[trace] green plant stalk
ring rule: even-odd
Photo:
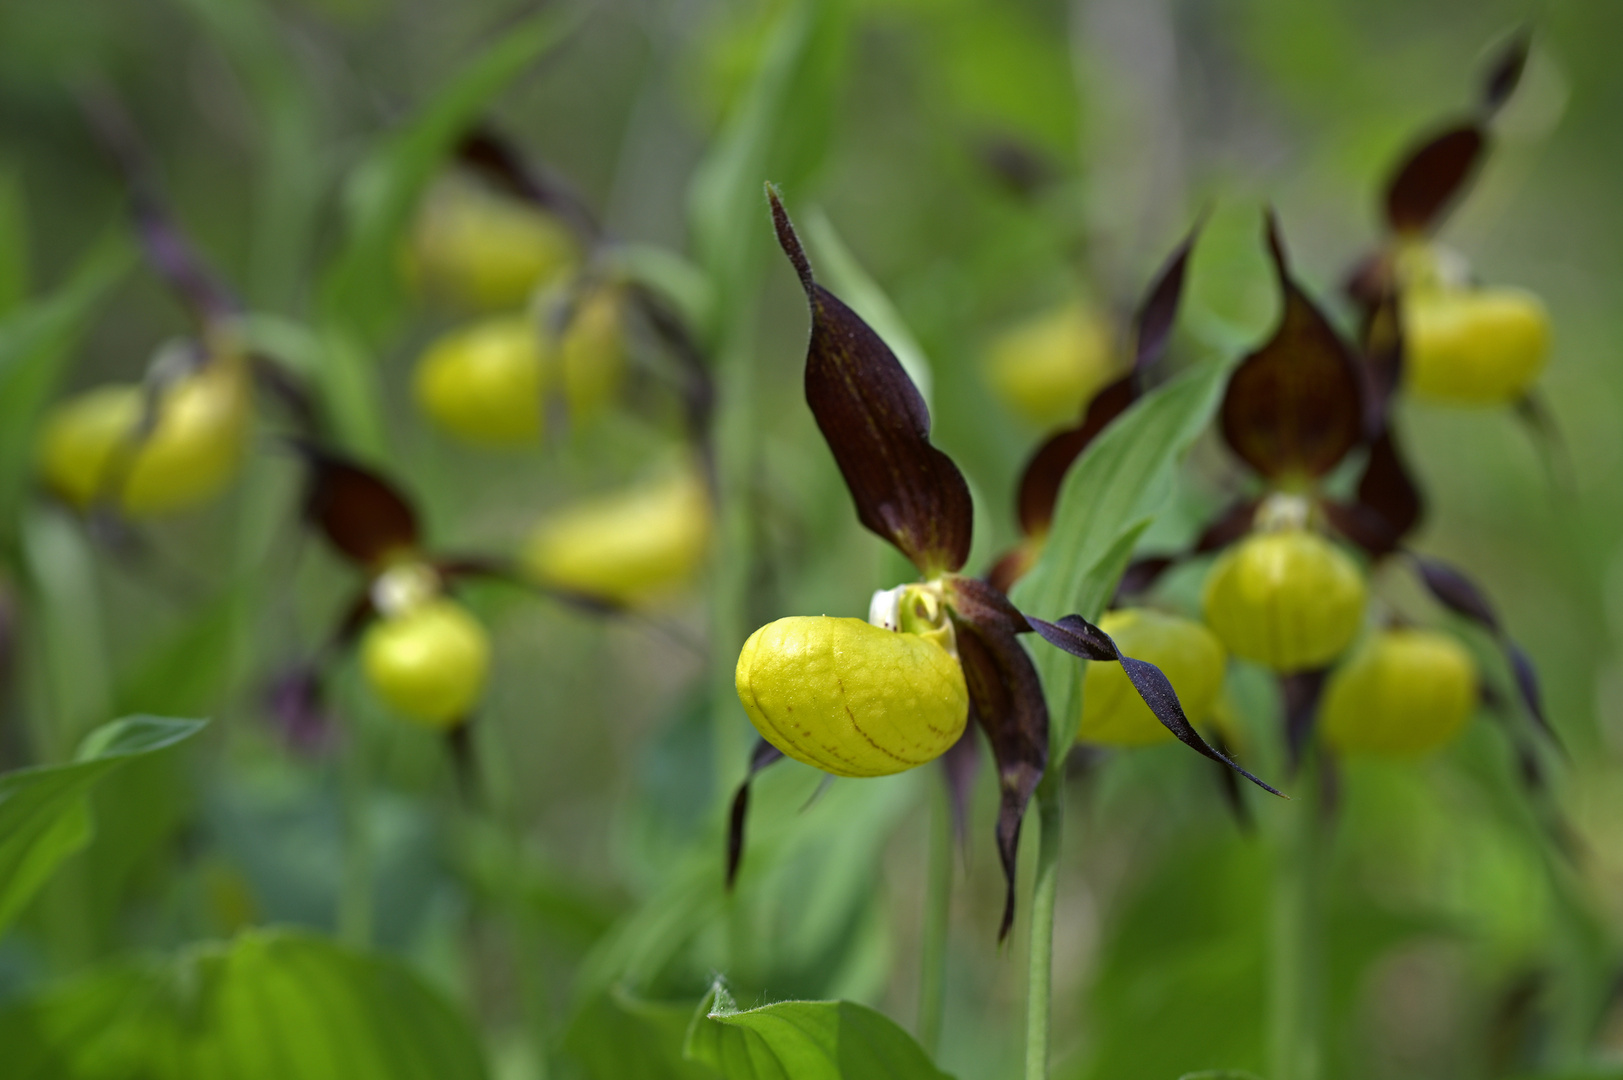
[[[1061,763],[1053,769],[1037,791],[1038,817],[1040,831],[1037,868],[1031,904],[1028,978],[1028,999],[1025,1080],[1047,1080],[1049,1068],[1054,926],[1064,811],[1064,770]]]
[[[351,720],[346,735],[340,761],[340,791],[344,849],[342,873],[337,901],[336,921],[339,939],[347,945],[361,950],[370,946],[372,935],[372,854],[367,810],[369,783],[364,733],[355,688],[352,684],[345,712]]]
[[[954,862],[953,857],[953,835],[950,800],[945,790],[941,790],[933,802],[933,807],[921,949],[920,986],[916,1035],[920,1044],[933,1059],[938,1052],[945,1002],[946,961]]]
[[[1282,817],[1274,834],[1268,1046],[1272,1080],[1318,1080],[1320,1073],[1321,992],[1319,946],[1321,934],[1318,791],[1310,765],[1301,774],[1300,790],[1293,803],[1282,807]]]

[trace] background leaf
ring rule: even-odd
[[[22,1051],[0,1056],[0,1079],[111,1080],[136,1076],[155,1080],[480,1080],[487,1075],[479,1044],[464,1019],[408,969],[381,956],[351,951],[312,935],[289,930],[255,930],[226,943],[196,947],[167,963],[116,968],[86,977],[0,1014],[0,1040]]]
[[[131,759],[158,752],[185,739],[201,729],[203,722],[133,716],[101,727],[87,737],[74,764],[27,768],[0,776],[0,932],[12,920],[62,860],[85,845],[92,833],[86,795],[99,780]]]

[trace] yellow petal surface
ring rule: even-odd
[[[1083,404],[1113,377],[1118,367],[1109,330],[1103,320],[1080,304],[1065,304],[1011,329],[993,341],[986,357],[986,375],[993,389],[1006,404],[1033,423],[1045,427],[1079,419]]]
[[[431,344],[419,361],[413,386],[418,404],[438,426],[467,441],[488,446],[520,445],[537,441],[542,429],[542,396],[545,358],[539,328],[526,316],[518,315],[485,320],[447,334]]]
[[[445,598],[423,603],[398,616],[377,620],[368,629],[362,645],[362,666],[369,684],[383,700],[402,715],[434,728],[447,728],[466,718],[482,694],[489,663],[489,641],[483,626],[458,604]]]
[[[1325,538],[1303,529],[1253,534],[1230,548],[1213,564],[1205,583],[1203,603],[1206,622],[1230,653],[1285,673],[1327,664],[1349,646],[1361,628],[1367,586],[1356,563]]]
[[[838,776],[867,777],[892,774],[927,763],[944,753],[962,734],[968,715],[968,693],[959,661],[939,645],[916,634],[889,631],[855,618],[789,617],[760,628],[745,642],[736,671],[736,689],[750,719],[761,735],[788,756]]]
[[[1405,377],[1408,387],[1418,396],[1452,404],[1475,405],[1509,404],[1521,398],[1543,370],[1549,349],[1549,317],[1540,299],[1521,289],[1498,287],[1469,290],[1432,290],[1413,293],[1404,299]]]
[[[1341,753],[1401,757],[1421,754],[1447,743],[1462,729],[1471,716],[1478,695],[1475,667],[1467,651],[1451,636],[1439,632],[1404,628],[1386,630],[1370,636],[1333,675],[1325,691],[1320,720],[1322,736]]]

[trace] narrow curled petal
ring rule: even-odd
[[[972,503],[966,481],[950,458],[929,442],[930,417],[924,401],[891,350],[859,316],[814,280],[810,265],[776,191],[768,189],[778,240],[798,273],[811,308],[812,326],[805,370],[805,393],[809,406],[850,490],[862,525],[895,545],[927,575],[960,569],[968,557],[972,530]]]
[[[1049,716],[1040,681],[1030,658],[1011,630],[995,621],[985,626],[963,617],[960,610],[954,619],[958,645],[971,701],[971,711],[986,733],[998,771],[1000,803],[995,836],[1006,883],[1005,905],[999,931],[999,941],[1006,937],[1013,923],[1016,863],[1020,831],[1025,810],[1048,764]]]
[[[1531,44],[1531,33],[1524,27],[1514,34],[1498,54],[1489,68],[1482,85],[1482,107],[1488,114],[1497,111],[1508,99],[1515,90],[1522,76]]]
[[[456,148],[457,159],[509,193],[565,220],[582,236],[589,238],[598,233],[598,226],[583,201],[555,177],[530,165],[514,145],[492,127],[480,126],[465,133]]]
[[[783,753],[764,739],[758,739],[752,749],[748,771],[744,780],[740,784],[731,803],[726,861],[726,887],[730,891],[736,880],[743,852],[751,783],[759,772],[784,757]]]
[[[1505,632],[1491,603],[1478,586],[1459,570],[1433,558],[1414,555],[1413,560],[1423,583],[1437,600],[1454,612],[1477,623],[1496,638],[1514,677],[1520,697],[1535,725],[1558,748],[1564,749],[1543,708],[1542,696],[1536,671],[1524,650]]]
[[[391,554],[417,547],[419,535],[415,512],[408,501],[394,486],[374,472],[312,444],[298,442],[297,447],[308,464],[310,473],[305,502],[306,519],[321,529],[336,548],[350,558],[365,565],[375,565]]]
[[[971,705],[972,721],[954,746],[940,759],[947,791],[954,839],[962,846],[966,841],[968,808],[976,777],[979,773],[981,756],[975,733],[975,729],[979,722],[973,719],[973,705]]]
[[[1266,237],[1284,299],[1280,324],[1272,337],[1238,366],[1230,380],[1220,411],[1222,435],[1236,454],[1265,478],[1312,479],[1331,471],[1359,441],[1364,427],[1363,376],[1345,343],[1325,316],[1291,277],[1276,220],[1269,214]]]
[[[1300,765],[1304,751],[1311,739],[1318,717],[1320,702],[1329,670],[1320,668],[1279,675],[1279,683],[1284,706],[1285,734],[1290,768],[1294,772]]]
[[[1134,371],[1141,371],[1155,363],[1164,353],[1169,342],[1180,304],[1189,256],[1204,224],[1204,214],[1170,256],[1153,279],[1134,317],[1135,341]]]
[[[1180,741],[1210,759],[1224,764],[1265,790],[1277,795],[1281,793],[1243,768],[1207,743],[1185,717],[1175,691],[1163,673],[1152,664],[1123,655],[1108,634],[1077,615],[1065,616],[1056,624],[1027,615],[1027,619],[1035,631],[1051,644],[1072,655],[1083,659],[1119,662],[1141,697],[1164,726]]]

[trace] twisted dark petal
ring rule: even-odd
[[[1375,558],[1381,558],[1398,550],[1421,519],[1423,508],[1420,494],[1408,472],[1392,431],[1386,430],[1373,442],[1353,503],[1326,502],[1324,506],[1331,523],[1345,536]]]
[[[1477,122],[1472,120],[1446,130],[1429,138],[1409,153],[1388,182],[1384,200],[1386,221],[1391,231],[1402,234],[1420,234],[1433,229],[1457,199],[1479,166],[1486,143],[1485,133]]]
[[[1180,244],[1169,256],[1151,283],[1134,318],[1135,355],[1133,368],[1135,372],[1141,372],[1158,361],[1167,348],[1180,304],[1189,256],[1205,222],[1204,212]]]
[[[995,835],[1006,884],[1005,905],[999,931],[1000,942],[1008,935],[1014,916],[1016,862],[1021,825],[1027,807],[1048,763],[1049,716],[1040,681],[1027,653],[1004,623],[1006,616],[996,615],[983,626],[971,620],[960,606],[954,616],[958,647],[974,715],[987,735],[998,771],[1000,803]]]
[[[1055,624],[1027,615],[1027,620],[1035,631],[1052,645],[1083,659],[1119,662],[1140,696],[1163,725],[1181,742],[1214,761],[1220,762],[1269,792],[1278,795],[1283,794],[1247,771],[1207,743],[1186,719],[1173,687],[1156,665],[1123,655],[1108,634],[1077,615],[1067,615]]]
[[[528,202],[566,221],[580,237],[589,241],[597,237],[601,230],[583,200],[559,178],[525,160],[524,156],[505,136],[489,126],[479,126],[465,133],[456,148],[457,159],[515,197]]]
[[[1519,83],[1527,60],[1531,42],[1531,31],[1525,27],[1513,35],[1490,66],[1482,86],[1482,109],[1490,115],[1504,105]]]
[[[1284,705],[1285,735],[1289,765],[1292,775],[1300,767],[1306,748],[1310,742],[1317,719],[1319,704],[1328,674],[1327,668],[1290,673],[1279,677],[1281,695]]]
[[[1364,398],[1366,407],[1365,434],[1367,438],[1376,438],[1386,432],[1391,402],[1402,380],[1404,363],[1402,325],[1400,315],[1400,298],[1390,288],[1365,307],[1360,339],[1363,352]]]
[[[1459,570],[1433,558],[1411,555],[1423,583],[1436,599],[1455,613],[1475,622],[1495,637],[1517,684],[1518,694],[1535,725],[1555,747],[1565,753],[1565,748],[1544,711],[1540,686],[1533,664],[1522,648],[1505,632],[1491,603],[1479,587]]]
[[[339,552],[364,565],[373,566],[390,554],[418,547],[419,533],[415,512],[403,494],[380,475],[325,449],[306,442],[293,443],[310,468],[305,504],[306,520],[320,528]]]
[[[736,792],[731,805],[726,860],[726,888],[730,891],[735,884],[743,853],[751,783],[759,772],[784,757],[783,753],[764,739],[758,738],[752,749],[747,773]]]
[[[1220,411],[1222,435],[1235,453],[1265,478],[1314,478],[1331,471],[1360,440],[1364,430],[1363,372],[1334,327],[1290,275],[1277,223],[1270,213],[1266,236],[1283,297],[1282,317],[1273,337],[1241,363],[1232,375]]]
[[[1237,773],[1231,768],[1219,763],[1214,763],[1213,767],[1224,802],[1240,830],[1248,834],[1253,831],[1255,825],[1250,809],[1243,796]],[[1220,733],[1214,733],[1211,743],[1215,749],[1226,757],[1232,756],[1226,743]]]
[[[813,279],[811,267],[776,191],[768,189],[778,240],[799,276],[811,308],[812,328],[805,369],[805,397],[852,495],[862,525],[894,544],[927,575],[959,570],[968,558],[973,523],[972,504],[966,481],[950,458],[929,442],[930,418],[924,401],[891,350],[863,320]]]
[[[940,760],[947,791],[954,839],[962,847],[966,844],[968,811],[976,777],[979,772],[981,755],[975,732],[980,723],[977,715],[972,717],[963,734]]]

